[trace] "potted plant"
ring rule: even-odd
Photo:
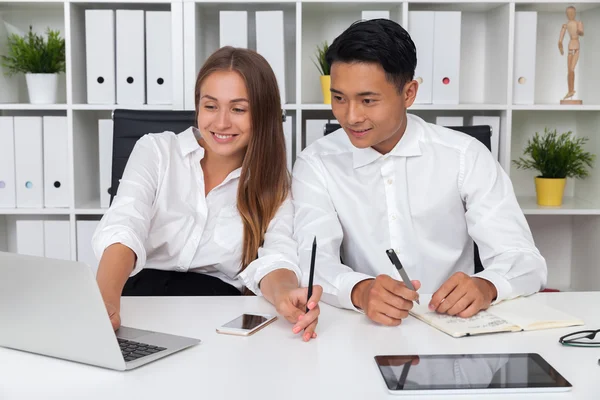
[[[8,38],[8,54],[2,56],[2,65],[6,70],[7,75],[25,73],[30,103],[35,104],[49,104],[56,103],[58,74],[65,71],[65,40],[60,38],[60,32],[48,29],[46,38],[33,32],[31,25],[28,33],[23,36],[16,34],[10,34]]]
[[[324,104],[331,104],[330,79],[330,67],[326,60],[326,55],[328,48],[328,44],[326,40],[321,46],[317,45],[316,60],[317,61],[313,60],[313,62],[317,68],[321,76],[320,77],[321,87],[323,96],[323,100]]]
[[[565,132],[558,135],[556,129],[552,131],[545,127],[543,137],[537,131],[534,137],[528,141],[524,153],[530,157],[526,159],[521,157],[513,162],[519,169],[531,169],[539,171],[540,175],[535,177],[535,184],[538,204],[544,206],[561,206],[567,177],[579,179],[587,177],[589,173],[586,167],[591,167],[596,156],[585,151],[583,147],[588,139],[583,137],[579,138],[572,137],[572,131]]]

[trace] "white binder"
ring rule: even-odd
[[[44,257],[44,235],[43,220],[28,220],[18,219],[16,222],[16,237],[17,253],[25,255]]]
[[[98,225],[99,221],[78,220],[76,224],[77,252],[77,260],[85,263],[93,269],[95,275],[97,271],[99,261],[96,257],[93,250],[92,243],[93,235]]]
[[[195,84],[199,70],[198,49],[196,43],[200,40],[198,31],[199,29],[197,21],[199,17],[196,13],[196,4],[193,2],[183,2],[183,23],[186,28],[184,32],[184,48],[183,52],[184,68],[183,86],[184,96],[184,110],[195,110]]]
[[[171,2],[171,41],[172,63],[171,73],[172,87],[172,92],[171,96],[173,108],[178,110],[185,109],[184,100],[184,63],[180,60],[184,60],[184,29],[185,23],[183,15],[183,9],[184,7],[182,2]],[[191,4],[195,6],[196,3]]]
[[[229,46],[244,48],[248,47],[248,21],[247,11],[219,11],[219,23],[220,47]]]
[[[115,46],[115,17],[114,10],[95,10],[89,9],[85,11],[86,70],[87,98],[88,104],[115,104],[116,98]]]
[[[462,116],[440,116],[436,117],[436,125],[445,126],[445,127],[452,126],[463,126],[464,124],[464,120]]]
[[[499,160],[499,148],[500,126],[500,116],[472,116],[472,125],[486,125],[490,126],[492,131],[491,140],[491,150],[495,160]]]
[[[459,104],[459,84],[460,68],[461,46],[461,12],[455,11],[435,11],[434,34],[434,52],[432,102],[435,104]]]
[[[513,85],[513,104],[533,104],[535,95],[536,46],[537,34],[537,12],[532,11],[515,12],[514,62]]]
[[[173,91],[172,86],[173,81],[172,70],[172,59],[171,11],[146,11],[146,25],[145,29],[146,37],[146,57],[147,79],[147,104],[173,104]]]
[[[408,17],[408,30],[415,45],[417,52],[417,64],[414,77],[419,83],[415,104],[432,104],[433,75],[434,53],[434,34],[435,12],[431,11],[410,11]]]
[[[329,121],[325,119],[307,119],[306,122],[305,145],[305,149],[307,147],[315,141],[323,137],[324,133],[325,126]]]
[[[283,129],[285,140],[286,152],[287,166],[290,173],[292,172],[293,160],[293,116],[286,116],[286,120],[283,123]]]
[[[390,17],[390,12],[387,10],[374,10],[372,11],[366,10],[361,12],[361,19],[363,20],[380,19],[389,19]]]
[[[70,225],[70,221],[66,220],[62,221],[54,220],[43,220],[44,232],[44,255],[49,258],[67,260],[71,260],[71,250]]]
[[[277,79],[282,104],[286,104],[285,75],[285,60],[284,37],[284,16],[283,11],[256,11],[256,42],[257,52],[263,56],[269,63],[274,72]]]
[[[70,189],[68,141],[68,136],[67,117],[57,116],[43,116],[43,141],[44,163],[44,207],[70,207]]]
[[[100,208],[108,208],[110,204],[110,195],[109,190],[111,187],[112,161],[113,147],[113,121],[109,119],[103,119],[98,121],[99,142],[99,169],[100,191]]]
[[[13,117],[4,117],[0,116],[0,208],[16,208],[15,167],[14,129]]]
[[[34,208],[43,208],[44,202],[43,161],[42,117],[14,117],[15,151],[16,195],[17,207]]]
[[[117,80],[117,104],[122,105],[141,105],[145,103],[145,66],[144,21],[144,11],[140,10],[116,10],[116,63],[117,67],[116,72]]]

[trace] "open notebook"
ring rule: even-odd
[[[583,321],[558,310],[526,297],[522,297],[501,302],[469,318],[463,318],[456,316],[451,316],[430,311],[428,306],[431,296],[420,296],[421,305],[415,304],[409,314],[454,337],[501,332],[527,331],[583,325]]]

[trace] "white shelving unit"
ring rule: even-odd
[[[596,50],[600,44],[600,0],[571,3],[549,0],[396,1],[376,1],[256,0],[247,2],[232,0],[144,0],[84,0],[10,1],[0,0],[0,19],[25,31],[30,24],[38,33],[49,27],[60,30],[66,39],[67,73],[61,76],[59,104],[42,106],[28,104],[24,77],[9,78],[0,74],[0,115],[63,115],[68,121],[73,190],[70,207],[62,209],[0,209],[0,250],[15,251],[14,225],[17,218],[70,220],[72,256],[76,257],[76,221],[86,219],[99,219],[106,210],[100,208],[98,165],[98,119],[109,118],[116,105],[86,105],[85,36],[84,11],[88,9],[122,9],[169,10],[182,22],[172,27],[177,46],[172,53],[173,79],[177,86],[172,105],[144,105],[137,108],[154,110],[171,109],[193,109],[193,90],[197,72],[206,57],[219,46],[219,10],[248,10],[249,48],[256,48],[254,11],[282,10],[284,14],[284,35],[286,68],[284,110],[294,118],[293,136],[302,135],[306,119],[334,119],[330,106],[322,103],[318,73],[311,60],[317,45],[327,39],[329,43],[349,25],[360,18],[362,10],[385,10],[390,12],[390,18],[408,28],[408,15],[411,10],[462,11],[460,93],[458,105],[414,105],[409,111],[431,122],[438,116],[456,116],[493,115],[501,118],[499,162],[512,179],[519,202],[530,224],[536,243],[548,261],[549,271],[548,286],[565,290],[600,290],[600,211],[600,164],[596,165],[589,178],[581,181],[568,180],[564,204],[560,207],[540,207],[535,202],[534,174],[516,169],[511,162],[520,156],[526,142],[536,131],[542,132],[545,126],[561,131],[572,130],[576,135],[590,137],[588,149],[600,157],[600,55]],[[515,11],[538,11],[535,102],[531,105],[512,105]],[[581,56],[576,72],[576,92],[584,105],[560,105],[559,101],[566,92],[566,58],[558,52],[557,43],[561,25],[566,21],[565,8],[569,5],[577,6],[577,16],[585,25]],[[6,32],[0,22],[0,54],[4,49]]]

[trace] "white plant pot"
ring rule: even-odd
[[[55,104],[57,101],[57,88],[58,74],[35,74],[27,73],[26,76],[27,87],[30,101],[31,104]]]

